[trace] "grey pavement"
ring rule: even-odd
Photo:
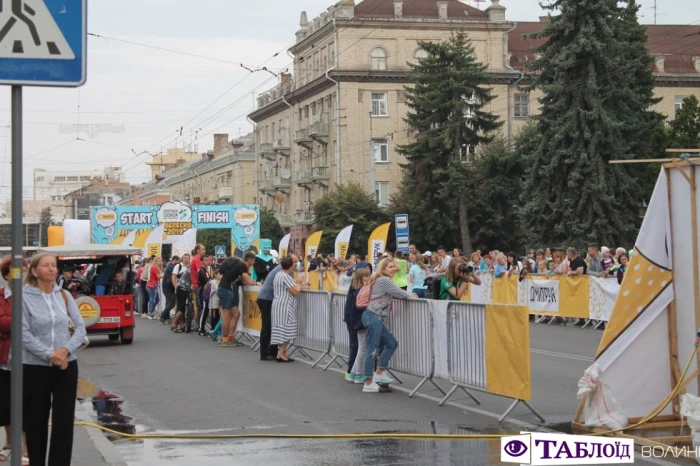
[[[344,382],[342,371],[314,369],[300,361],[290,364],[259,361],[259,356],[247,347],[221,348],[208,338],[173,333],[157,321],[139,321],[133,346],[122,346],[97,337],[79,356],[81,376],[124,400],[121,410],[132,419],[138,433],[220,434],[231,433],[366,433],[389,432],[426,433],[518,433],[522,430],[536,430],[536,418],[523,407],[516,408],[514,419],[499,425],[497,419],[511,401],[479,393],[482,404],[478,406],[463,395],[455,394],[456,405],[437,406],[438,392],[425,390],[424,395],[410,398],[400,390],[384,394],[363,394],[360,386]],[[128,465],[229,464],[500,464],[500,441],[295,440],[281,439],[267,440],[142,440],[117,442],[116,447]],[[533,404],[546,416],[548,426],[571,422],[576,406],[577,381],[590,364],[602,332],[585,329],[532,324],[531,329],[532,352]],[[449,388],[448,381],[437,380],[442,387]],[[412,382],[411,377],[401,377],[407,386]],[[635,464],[663,464],[659,462],[648,463],[637,460]]]
[[[81,426],[76,426],[74,430],[73,456],[72,461],[72,466],[127,466],[125,462],[116,448],[101,432],[93,428]],[[78,404],[76,408],[76,420],[86,422],[94,422],[84,407]]]

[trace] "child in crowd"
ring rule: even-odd
[[[608,270],[613,266],[614,262],[610,249],[604,246],[601,248],[603,255],[602,263],[604,272]]]
[[[354,314],[350,320],[352,321],[352,326],[356,331],[358,339],[358,352],[351,371],[346,380],[351,381],[357,384],[364,384],[365,380],[364,368],[367,343],[367,331],[362,324],[362,316],[366,309],[358,309],[354,303],[352,303],[352,311]],[[371,272],[367,267],[356,270],[351,289],[358,290],[353,299],[356,299],[360,289],[365,285],[369,284],[371,279]]]
[[[547,263],[548,268],[547,273],[547,275],[551,276],[555,274],[556,272],[556,263],[552,260]]]

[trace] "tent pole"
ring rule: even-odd
[[[694,287],[694,296],[696,329],[700,329],[700,278],[698,268],[698,229],[697,208],[696,175],[697,171],[695,167],[691,165],[692,172],[690,185],[691,189],[691,210],[692,232],[693,269]],[[696,366],[700,371],[700,355],[696,355]],[[696,393],[700,394],[700,377],[698,377],[698,390]],[[685,173],[685,171],[682,167],[680,170]]]
[[[674,387],[679,383],[681,375],[678,359],[678,336],[677,319],[675,299],[670,304],[667,310],[668,316],[669,347],[671,378],[671,386]],[[672,196],[670,168],[664,167],[667,180],[667,186],[668,206],[671,241],[673,237]],[[673,414],[675,419],[680,419],[680,398],[678,393],[673,400]]]

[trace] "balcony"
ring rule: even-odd
[[[315,221],[315,216],[313,211],[301,211],[296,213],[296,221],[297,225],[312,225]]]
[[[296,131],[295,136],[294,142],[299,145],[310,149],[312,146],[313,140],[310,136],[310,128],[304,128]]]
[[[284,177],[280,176],[272,178],[272,187],[278,190],[283,191],[287,191],[291,189],[291,176]]]
[[[295,218],[292,214],[288,214],[278,213],[276,211],[275,216],[276,218],[280,224],[281,227],[285,228],[290,227],[295,225]]]
[[[312,170],[307,170],[305,171],[300,171],[296,172],[294,176],[294,180],[297,185],[302,186],[312,184],[313,180],[312,179]]]
[[[276,138],[273,142],[273,150],[277,152],[279,155],[288,156],[290,155],[290,149],[291,151],[289,140],[286,136],[285,138]]]
[[[314,167],[311,171],[311,177],[312,181],[317,182],[324,184],[330,180],[329,167]]]
[[[273,184],[273,182],[274,178],[270,177],[266,178],[264,178],[259,180],[258,186],[258,190],[263,192],[267,192],[274,191]]]
[[[259,155],[264,158],[272,161],[276,161],[277,153],[273,148],[273,143],[260,143]]]
[[[218,190],[218,195],[219,199],[231,199],[233,194],[233,190],[232,186],[220,186]]]
[[[326,144],[328,143],[329,130],[328,117],[328,113],[322,113],[316,117],[310,127],[309,132],[309,136],[313,139]]]

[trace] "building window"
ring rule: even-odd
[[[372,141],[372,148],[374,155],[374,161],[377,162],[384,162],[384,163],[388,162],[388,143],[386,139],[378,139]]]
[[[36,180],[38,182],[42,182],[46,179],[43,177],[37,177]]]
[[[55,178],[54,176],[54,181],[57,182],[62,182],[66,181],[66,177],[64,176],[56,176]]]
[[[388,97],[386,92],[382,92],[374,93],[374,91],[371,95],[372,103],[372,107],[371,111],[373,116],[387,116]]]
[[[375,194],[377,202],[379,206],[388,206],[389,202],[389,195],[388,197],[389,189],[389,182],[375,182]]]
[[[674,115],[678,115],[677,114],[683,107],[683,100],[688,96],[675,96],[674,107]]]
[[[423,60],[429,56],[429,53],[426,51],[422,49],[419,49],[416,53],[415,57],[417,62],[418,61]]]
[[[67,181],[76,182],[79,180],[78,176],[68,176],[67,179]]]
[[[82,181],[91,181],[92,177],[90,176],[81,176],[80,179]]]
[[[371,52],[371,70],[387,70],[387,55],[385,50],[379,47],[376,47]]]
[[[514,94],[514,118],[523,118],[529,116],[529,94]]]

